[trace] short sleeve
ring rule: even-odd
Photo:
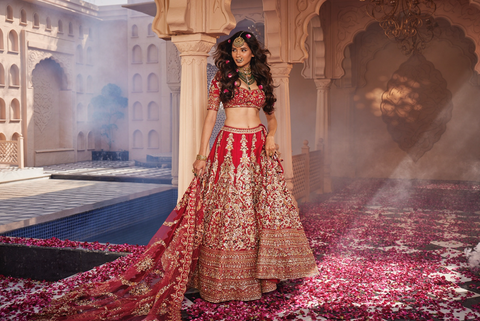
[[[208,105],[207,110],[213,110],[218,111],[220,103],[220,94],[219,83],[215,76],[211,83],[209,91]]]

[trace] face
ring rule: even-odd
[[[249,47],[246,42],[240,47],[235,47],[237,46],[232,45],[232,56],[238,68],[239,67],[243,67],[250,64],[251,59],[254,55]]]

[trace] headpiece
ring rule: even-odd
[[[245,42],[245,38],[244,40],[241,36],[244,32],[242,31],[238,37],[234,39],[233,44],[236,47],[241,47]]]

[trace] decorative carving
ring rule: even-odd
[[[307,79],[320,78],[325,78],[325,46],[323,30],[321,26],[320,17],[318,16],[312,18],[308,26],[309,34],[306,40],[305,45],[308,55],[304,62],[304,67],[302,71],[303,77]]]
[[[442,17],[449,21],[451,25],[460,26],[465,32],[465,36],[473,40],[475,47],[475,55],[480,58],[480,10],[474,4],[470,5],[468,0],[446,0],[438,2],[435,17]],[[339,78],[344,75],[341,66],[344,56],[344,51],[346,46],[353,41],[353,37],[359,32],[366,29],[367,25],[375,21],[369,17],[360,8],[350,13],[351,9],[346,9],[338,13],[338,21],[339,21],[335,52],[335,68],[333,73],[334,78]],[[480,73],[480,61],[476,61],[475,70]]]
[[[69,89],[71,84],[71,76],[73,72],[73,56],[68,55],[59,53],[54,53],[46,51],[36,50],[28,50],[28,56],[27,73],[29,77],[30,88],[33,85],[32,80],[32,73],[36,65],[41,61],[45,59],[50,58],[57,62],[62,68],[66,76],[66,80],[65,89]]]
[[[439,141],[446,129],[446,125],[451,119],[453,107],[452,98],[452,93],[448,90],[446,81],[439,70],[420,53],[415,53],[396,71],[387,86],[387,91],[383,93],[381,107],[382,117],[394,141],[416,162]]]
[[[260,13],[256,12],[247,12],[242,10],[242,11],[243,12],[234,14],[235,19],[238,23],[239,22],[243,20],[249,20],[253,22],[254,24],[258,23],[262,23],[263,24],[265,20],[263,11]]]
[[[466,58],[470,61],[471,69],[472,71],[475,70],[475,66],[477,62],[477,57],[475,53],[476,48],[475,44],[471,39],[466,37],[464,32],[461,28],[457,26],[452,26],[446,19],[440,18],[436,20],[439,25],[441,32],[438,38],[447,42],[451,46],[459,49]],[[477,86],[477,73],[473,71],[470,79],[472,85]]]
[[[265,45],[269,50],[271,54],[269,58],[269,62],[282,62],[281,49],[282,40],[281,27],[280,10],[278,6],[278,0],[263,0],[263,7],[265,22]],[[288,37],[285,34],[284,37]]]
[[[172,41],[175,45],[180,53],[180,56],[202,56],[207,57],[209,52],[212,47],[216,42],[216,38],[201,34],[193,34],[191,35],[186,35],[176,36],[172,37]]]
[[[158,37],[166,40],[170,39],[171,33],[167,23],[167,17],[166,13],[168,10],[168,1],[164,0],[155,0],[157,11],[157,13],[153,20],[152,25],[152,30],[156,33]]]
[[[53,108],[53,98],[54,86],[51,79],[44,68],[40,68],[35,70],[35,76],[33,77],[34,97],[34,104],[33,108],[34,112],[34,122],[40,132],[43,132],[45,128],[48,124],[50,120]]]
[[[365,78],[369,62],[373,60],[377,52],[381,51],[387,46],[393,42],[388,39],[378,24],[370,24],[366,31],[361,33],[354,41],[354,43],[357,47],[357,64],[358,72],[357,87],[361,88],[365,86],[367,82]],[[475,52],[475,45],[471,39],[465,37],[464,31],[460,27],[452,26],[446,19],[440,18],[437,21],[441,30],[437,40],[443,40],[450,44],[453,47],[457,48],[470,60],[472,70],[474,70],[477,59]],[[474,72],[472,74],[471,81],[475,87],[477,84],[477,78]]]
[[[181,60],[181,64],[182,66],[196,64],[194,65],[200,66],[204,65],[206,69],[207,62],[204,56],[200,55],[198,56],[182,56]]]
[[[13,164],[15,165],[19,163],[18,158],[19,141],[3,141],[1,142],[0,143],[0,164]]]
[[[333,35],[337,37],[332,41],[335,43],[334,58],[334,66],[332,78],[339,79],[344,75],[344,71],[342,67],[342,64],[345,57],[345,48],[352,42],[355,35],[361,31],[365,30],[368,25],[375,21],[370,17],[369,17],[363,9],[363,4],[360,2],[355,3],[356,7],[352,4],[349,7],[338,9],[336,34]],[[334,5],[338,6],[338,2]]]
[[[327,0],[297,0],[296,3],[296,8],[295,12],[296,14],[294,22],[295,26],[293,37],[294,44],[290,49],[290,55],[288,62],[302,62],[308,55],[305,45],[305,41],[308,35],[307,31],[307,27],[309,22],[312,17],[318,14],[322,5]],[[295,1],[290,1],[289,4],[295,4]]]
[[[367,85],[366,75],[368,63],[373,60],[377,52],[385,48],[388,44],[393,43],[385,35],[383,31],[378,24],[371,24],[366,31],[362,33],[355,39],[354,43],[358,49],[357,51],[357,61],[358,75],[356,80],[357,84],[357,88],[361,88]]]
[[[213,8],[206,11],[205,20],[206,32],[213,35],[218,35],[227,34],[235,28],[236,23],[235,18],[230,8],[231,4],[231,0],[206,0],[206,8]]]
[[[188,0],[177,0],[173,1],[155,0],[157,8],[157,12],[152,25],[152,29],[160,38],[167,39],[176,34],[183,34],[204,33],[212,35],[217,35],[228,34],[235,26],[235,19],[230,8],[231,4],[231,0],[198,0],[194,1]]]
[[[314,82],[316,86],[317,90],[326,91],[330,88],[332,83],[331,80],[332,79],[314,79]]]
[[[168,9],[165,11],[166,15],[166,23],[168,24],[168,28],[173,32],[195,32],[190,24],[190,9],[191,5],[189,0],[177,0],[175,1],[166,1]]]
[[[319,12],[320,8],[327,0],[301,0],[282,3],[282,10],[288,10],[288,16],[295,16],[295,27],[290,35],[283,34],[281,15],[279,0],[264,0],[263,5],[266,24],[266,38],[267,46],[272,53],[270,61],[275,62],[283,61],[292,63],[301,62],[306,58],[308,54],[305,42],[308,35],[308,24],[311,18]],[[330,1],[332,9],[331,14],[337,16],[332,21],[331,27],[333,31],[332,48],[333,62],[333,71],[326,76],[337,79],[345,75],[342,66],[346,47],[353,42],[355,35],[364,30],[375,21],[366,14],[361,1],[351,2],[346,6],[339,1]],[[476,56],[480,58],[480,9],[479,0],[446,0],[437,3],[436,17],[444,17],[453,25],[461,26],[467,36],[473,40],[476,46]],[[281,46],[293,41],[293,45],[288,47],[288,57],[282,57]],[[475,66],[475,70],[480,73],[480,59]]]
[[[272,77],[277,79],[280,78],[287,78],[288,80],[292,67],[293,69],[293,64],[283,63],[274,63],[270,65],[271,69]]]
[[[478,1],[460,0],[447,0],[438,2],[435,17],[442,17],[449,21],[453,25],[460,26],[465,32],[466,37],[471,38],[476,46],[476,52],[477,57],[480,57],[480,11]],[[475,69],[480,74],[480,61],[477,61]]]
[[[166,42],[167,56],[167,84],[176,83],[180,83],[181,79],[181,66],[179,52],[174,44],[170,41]]]

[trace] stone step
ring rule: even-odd
[[[0,168],[0,184],[9,182],[25,180],[39,178],[49,177],[50,175],[44,173],[44,169],[41,167],[28,167],[21,169],[14,167],[9,167],[5,168]]]

